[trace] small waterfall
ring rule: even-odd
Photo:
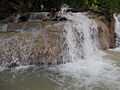
[[[63,50],[65,51],[64,60],[65,64],[60,65],[54,68],[54,67],[49,69],[59,73],[60,74],[54,76],[50,76],[54,78],[50,80],[56,81],[55,82],[60,86],[58,90],[101,90],[120,90],[120,78],[119,73],[120,75],[120,68],[115,65],[110,60],[103,58],[104,54],[100,52],[99,47],[99,43],[98,34],[97,25],[94,19],[90,19],[85,13],[66,13],[68,14],[64,15],[68,20],[69,21],[65,22],[64,28],[65,32],[64,31],[65,42],[65,46],[67,48]]]
[[[67,49],[70,57],[70,61],[74,61],[78,60],[77,61],[81,59],[88,59],[88,58],[93,56],[94,55],[95,55],[99,45],[98,35],[97,24],[93,20],[88,18],[88,17],[83,14],[79,13],[75,14],[77,13],[70,13],[72,14],[67,14],[66,17],[71,21],[69,21],[66,23],[64,28],[66,33],[65,32],[66,42],[68,47]]]
[[[120,19],[119,21],[120,17],[120,16],[116,16],[114,13],[115,25],[115,31],[118,36],[120,36]]]
[[[116,47],[120,47],[120,15],[118,15],[118,16],[114,14],[113,17],[114,15],[115,23],[115,27],[116,39]]]

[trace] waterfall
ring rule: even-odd
[[[116,16],[114,13],[115,25],[115,31],[118,36],[120,36],[120,19],[119,21],[120,17],[120,16]]]
[[[94,19],[90,19],[87,15],[86,13],[66,13],[68,14],[64,15],[68,20],[69,21],[65,22],[64,29],[65,44],[66,48],[64,50],[66,53],[64,55],[65,58],[63,58],[65,63],[61,65],[49,69],[52,70],[55,72],[58,72],[59,74],[51,76],[54,79],[50,79],[56,82],[60,86],[58,90],[101,90],[120,90],[120,79],[119,72],[120,74],[120,69],[109,60],[102,57],[106,54],[105,53],[101,53],[99,49],[99,43],[98,34],[97,25]]]
[[[94,55],[95,55],[98,50],[99,45],[98,34],[97,25],[94,20],[90,19],[86,16],[84,14],[78,13],[70,13],[72,14],[67,14],[66,16],[70,21],[67,22],[64,27],[66,33],[65,34],[66,41],[65,41],[67,44],[68,56],[70,56],[69,59],[70,57],[70,61],[77,61],[75,60],[79,61],[81,59],[88,59],[88,58],[93,56]]]
[[[114,15],[115,23],[115,27],[116,39],[116,47],[120,47],[120,15],[118,15],[118,16],[114,14],[113,17]]]

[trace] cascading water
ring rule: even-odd
[[[71,19],[71,22],[67,22],[64,28],[66,32],[66,42],[68,46],[68,51],[70,58],[71,56],[71,61],[75,61],[81,59],[86,59],[94,55],[95,54],[96,54],[97,49],[98,45],[99,45],[97,41],[98,41],[97,36],[98,36],[97,33],[97,26],[95,22],[95,21],[89,19],[84,15],[80,14],[82,13],[73,14],[72,12],[72,15],[67,15],[67,17],[70,21]]]
[[[120,75],[119,77],[120,72],[119,67],[116,66],[111,63],[110,60],[105,60],[103,57],[103,53],[100,53],[99,47],[99,43],[97,25],[94,20],[95,19],[90,19],[83,13],[69,13],[66,15],[65,16],[69,21],[66,22],[64,27],[65,31],[64,35],[66,40],[65,39],[66,47],[65,52],[68,52],[63,56],[65,57],[64,62],[67,62],[69,59],[69,63],[64,64],[56,67],[58,68],[56,69],[51,68],[51,70],[55,70],[55,72],[58,72],[59,70],[59,74],[55,77],[53,74],[53,80],[60,85],[59,89],[58,90],[100,90],[120,90]]]
[[[116,39],[116,47],[120,47],[120,16],[118,14],[118,16],[114,14],[113,17],[114,15],[115,23],[115,27]]]

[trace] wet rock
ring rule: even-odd
[[[34,13],[30,13],[30,18],[28,18],[32,21],[36,21],[40,20],[45,21],[49,20],[50,16],[50,13],[48,12],[38,12]]]
[[[24,15],[22,15],[18,18],[18,22],[24,22],[29,20],[30,15],[28,14]]]
[[[107,49],[116,47],[115,46],[115,37],[114,28],[112,26],[114,25],[112,22],[113,25],[111,26],[108,26],[110,25],[106,22],[98,18],[97,17],[96,22],[98,26],[98,36],[100,44],[100,48],[103,49]],[[104,20],[105,20],[105,19],[104,18]]]
[[[62,17],[58,20],[61,21],[67,21],[67,18],[63,17]]]
[[[12,63],[11,63],[6,67],[11,68],[18,67],[20,65],[14,62]]]
[[[58,16],[54,18],[53,17],[52,21],[67,21],[67,18],[65,17]]]
[[[84,12],[89,10],[87,9],[83,8],[85,9],[81,8],[82,9],[78,8],[69,8],[69,10],[68,8],[66,12],[75,12],[73,13],[80,12]]]
[[[114,28],[115,24],[114,18],[109,25],[108,28],[109,26],[110,39],[110,43],[109,41],[110,47],[111,48],[115,48],[116,46],[116,38],[115,27]]]
[[[16,20],[15,16],[11,16],[7,18],[7,22],[11,22],[12,23]]]

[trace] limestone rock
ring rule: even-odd
[[[106,22],[103,21],[98,18],[96,19],[95,20],[98,26],[98,34],[99,40],[101,47],[101,49],[105,49],[114,48],[115,46],[115,39],[114,26],[113,28],[114,24],[115,23],[111,23],[111,25],[110,25]],[[105,19],[104,18],[104,20],[105,20]]]
[[[16,63],[11,63],[14,61],[20,62],[18,63],[23,65],[34,64],[56,64],[58,59],[60,56],[61,51],[62,47],[61,46],[62,38],[61,38],[63,31],[61,28],[61,26],[62,24],[57,23],[59,24],[52,22],[30,22],[16,23],[10,23],[8,27],[8,31],[12,31],[13,32],[0,33],[0,58],[0,64],[8,63],[10,64],[9,67],[16,66]]]

